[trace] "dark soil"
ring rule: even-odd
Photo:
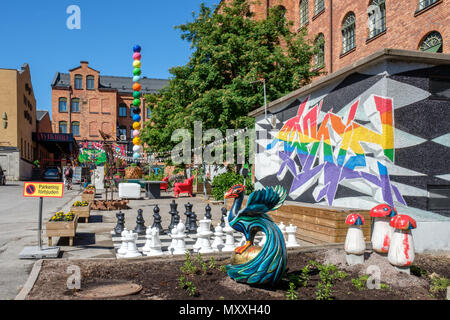
[[[275,287],[267,286],[251,286],[235,282],[228,277],[224,270],[224,266],[229,263],[228,259],[215,257],[211,267],[209,257],[203,257],[203,270],[195,254],[191,257],[196,270],[190,273],[181,271],[180,267],[186,266],[185,260],[159,259],[118,260],[114,259],[96,260],[59,260],[45,261],[34,287],[27,298],[33,300],[57,300],[66,299],[75,300],[79,299],[72,290],[67,289],[67,280],[70,275],[67,271],[68,266],[77,265],[81,270],[81,290],[101,285],[109,281],[126,281],[141,285],[143,289],[138,294],[115,299],[160,300],[187,300],[191,299],[224,300],[285,300],[293,275],[300,275],[303,268],[313,260],[324,264],[345,256],[343,251],[335,249],[310,252],[289,252],[286,276]],[[349,267],[338,262],[334,263],[340,271],[344,271],[347,275],[344,279],[334,279],[331,289],[331,299],[342,300],[411,300],[445,299],[446,291],[431,292],[431,274],[435,273],[442,277],[450,278],[450,257],[445,255],[417,254],[412,275],[395,273],[392,267],[384,262],[384,257],[369,257],[364,265]],[[381,282],[387,284],[381,289],[370,290],[366,288],[359,289],[352,283],[352,279],[356,279],[365,274],[368,264],[377,260],[382,261],[379,266],[382,272]],[[299,300],[315,300],[320,280],[317,268],[312,267],[309,273],[309,279],[306,286],[296,285],[295,291]],[[184,284],[178,281],[183,274]],[[189,288],[193,289],[189,295]],[[190,281],[192,285],[186,285]]]

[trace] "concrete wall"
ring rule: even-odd
[[[6,152],[0,151],[0,164],[2,167],[6,172],[6,177],[7,181],[16,181],[20,180],[20,154],[18,150],[14,151],[10,151]]]
[[[450,147],[449,140],[450,130],[448,100],[436,99],[430,88],[430,78],[441,77],[450,73],[450,66],[439,66],[383,60],[379,63],[340,78],[305,96],[294,96],[269,110],[269,118],[276,124],[273,132],[265,138],[264,133],[273,128],[261,115],[256,118],[257,142],[255,174],[256,187],[282,185],[289,191],[288,200],[310,203],[317,203],[329,206],[368,209],[379,203],[388,203],[397,207],[401,213],[401,207],[411,207],[427,210],[428,199],[432,196],[428,191],[429,185],[450,186],[450,167],[444,161],[450,158]]]

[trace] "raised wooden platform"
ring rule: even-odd
[[[352,213],[359,213],[365,218],[365,224],[362,228],[366,241],[370,241],[371,235],[371,218],[368,210],[363,210],[329,207],[295,202],[289,201],[277,210],[269,213],[273,220],[278,224],[282,222],[286,225],[292,224],[297,226],[297,238],[307,242],[315,244],[336,243],[344,243],[349,226],[344,223],[347,216]],[[228,211],[232,207],[233,199],[227,199],[226,206]],[[246,202],[245,198],[243,206]]]

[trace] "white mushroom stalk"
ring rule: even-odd
[[[390,224],[395,230],[392,237],[390,246],[388,254],[388,259],[391,264],[397,268],[400,272],[410,273],[410,266],[414,260],[415,256],[414,244],[412,235],[411,230],[417,227],[415,220],[410,217],[406,215],[397,215],[391,219]]]
[[[372,249],[377,253],[386,255],[389,250],[391,239],[394,229],[390,225],[390,219],[396,215],[397,213],[396,209],[386,204],[381,204],[374,207],[370,212],[370,216],[374,218],[374,225],[371,239],[372,245]]]
[[[349,224],[349,228],[347,234],[344,246],[344,249],[346,253],[346,260],[349,265],[362,264],[364,263],[364,253],[366,248],[365,239],[361,227],[364,223],[364,218],[359,214],[349,214],[346,219],[346,224]]]

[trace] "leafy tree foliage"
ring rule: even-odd
[[[202,4],[198,14],[193,13],[194,21],[175,27],[182,32],[181,38],[189,42],[193,51],[189,61],[186,65],[172,68],[170,72],[173,76],[170,80],[168,86],[157,95],[146,95],[146,106],[152,109],[151,119],[142,131],[141,138],[155,152],[170,151],[177,142],[171,142],[172,131],[179,128],[185,128],[193,132],[193,121],[202,121],[204,130],[217,127],[224,135],[226,129],[251,128],[254,124],[253,119],[247,116],[249,112],[264,104],[263,86],[260,80],[265,79],[267,91],[267,100],[272,101],[310,82],[312,76],[318,74],[311,71],[311,59],[315,52],[310,42],[306,41],[302,32],[295,33],[290,30],[293,24],[285,20],[284,11],[278,8],[271,9],[268,18],[263,20],[254,19],[247,0],[233,0],[228,2],[223,2],[219,8],[214,9]]]

